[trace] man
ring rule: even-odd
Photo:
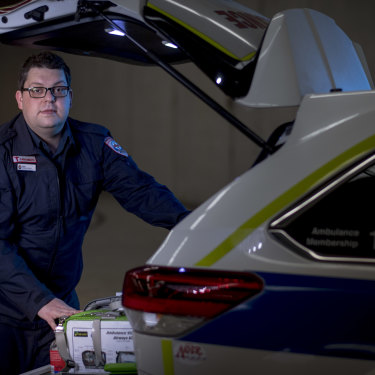
[[[149,175],[139,169],[125,151],[112,139],[108,130],[102,126],[80,122],[67,117],[72,101],[71,79],[69,69],[60,57],[50,52],[43,52],[28,58],[21,69],[16,100],[21,113],[14,119],[0,127],[0,338],[0,374],[16,374],[49,364],[49,346],[54,337],[55,319],[61,316],[70,316],[79,310],[79,304],[75,289],[82,273],[82,259],[81,246],[101,190],[109,191],[126,210],[139,216],[150,224],[170,229],[189,213],[166,187],[159,184]]]

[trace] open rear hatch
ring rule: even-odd
[[[9,1],[7,6],[0,9],[3,15],[0,27],[0,42],[8,44],[62,51],[75,54],[102,57],[137,64],[155,64],[145,50],[152,52],[166,63],[193,61],[228,95],[234,98],[244,96],[249,90],[255,66],[256,55],[268,23],[268,19],[234,2],[222,1],[200,1],[195,0],[172,2],[154,0],[150,1],[80,1],[76,2],[64,0],[57,2],[34,0],[25,2]],[[136,46],[129,38],[138,42],[142,47]],[[134,9],[140,10],[138,14],[134,15]],[[115,28],[118,32],[113,34]]]
[[[345,91],[370,90],[373,86],[364,57],[357,45],[353,43],[331,18],[310,9],[294,9],[279,13],[271,20],[240,4],[229,0],[118,0],[106,1],[84,0],[26,0],[22,1],[6,1],[0,11],[0,43],[55,50],[75,54],[102,57],[131,63],[148,65],[157,64],[165,70],[269,154],[276,149],[274,143],[266,142],[179,72],[171,65],[181,62],[192,61],[227,95],[243,106],[254,107],[298,106],[306,94]]]

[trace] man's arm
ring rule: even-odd
[[[139,169],[130,156],[118,153],[104,144],[103,149],[104,163],[103,168],[105,177],[104,184],[104,189],[112,194],[126,210],[135,214],[152,225],[170,229],[186,216],[190,213],[167,187],[158,183],[152,176]]]
[[[0,161],[0,297],[4,304],[0,309],[0,313],[11,316],[16,319],[24,319],[26,316],[31,322],[37,315],[47,321],[52,329],[55,325],[54,320],[60,316],[65,315],[72,315],[76,311],[57,299],[47,287],[36,278],[21,255],[19,250],[12,240],[16,235],[16,226],[15,222],[16,212],[16,201],[12,187],[4,164]]]

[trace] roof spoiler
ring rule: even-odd
[[[250,90],[246,96],[237,101],[244,105],[254,107],[294,106],[299,105],[303,97],[308,94],[321,94],[340,91],[360,91],[373,89],[373,84],[364,55],[359,45],[353,43],[331,18],[314,10],[306,9],[293,9],[279,13],[273,17],[269,26],[262,45]]]

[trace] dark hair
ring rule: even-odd
[[[31,68],[41,68],[56,69],[63,70],[64,72],[68,87],[71,83],[71,74],[69,68],[63,59],[59,56],[51,52],[47,51],[44,51],[37,54],[30,56],[24,63],[21,69],[19,75],[18,84],[18,88],[20,91],[23,87],[27,78],[27,76]]]

